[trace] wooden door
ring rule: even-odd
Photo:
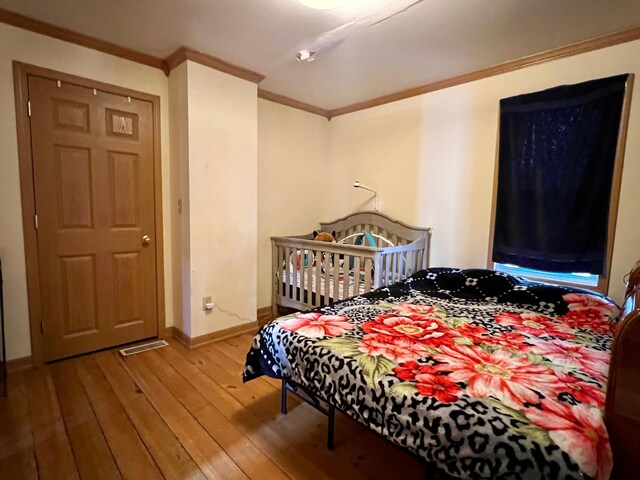
[[[152,103],[36,76],[29,75],[28,82],[31,116],[31,126],[44,360],[49,361],[147,338],[157,335],[154,192],[154,119]]]

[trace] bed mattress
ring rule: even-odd
[[[603,417],[610,348],[620,311],[610,299],[584,290],[550,286],[487,270],[428,269],[391,286],[305,313],[279,318],[258,331],[248,355],[243,378],[247,381],[265,374],[279,379],[284,375],[363,424],[450,475],[462,478],[607,478],[611,470],[611,451]]]

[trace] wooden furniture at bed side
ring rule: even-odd
[[[7,396],[7,367],[6,350],[4,328],[4,312],[3,291],[3,287],[2,264],[0,259],[0,396],[5,397]]]
[[[605,414],[605,419],[611,443],[614,464],[612,478],[617,479],[627,479],[636,478],[640,469],[640,260],[631,271],[628,281],[622,319],[619,324],[614,340],[611,355]]]

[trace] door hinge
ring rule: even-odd
[[[44,323],[40,322],[40,326],[41,334],[45,333],[43,331],[43,324]]]
[[[34,226],[37,231],[38,229],[39,224],[38,221],[38,216],[36,213],[34,216]]]
[[[31,117],[32,115],[31,104],[30,99],[27,103],[28,111],[28,116]]]

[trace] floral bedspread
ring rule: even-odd
[[[583,290],[540,284],[488,270],[429,269],[393,286],[304,313],[282,317],[260,329],[247,356],[244,381],[266,374],[280,379],[283,374],[352,417],[452,476],[466,478],[608,478],[612,467],[611,449],[603,420],[609,353],[620,309],[608,298]]]

